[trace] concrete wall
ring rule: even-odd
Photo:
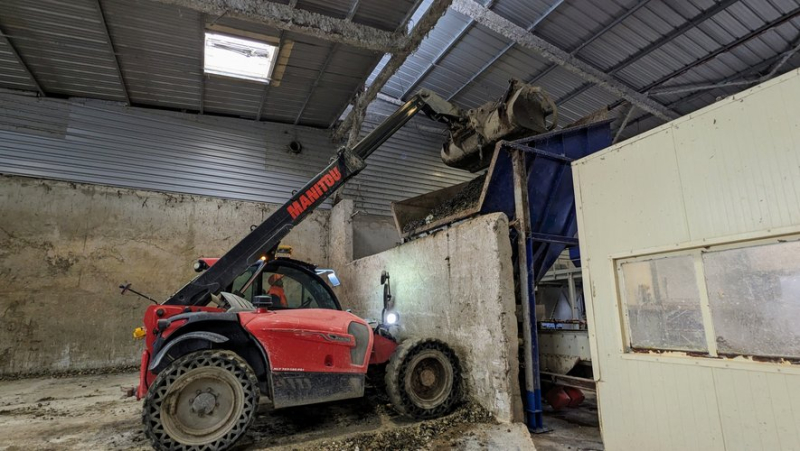
[[[717,320],[713,298],[729,297],[742,318],[758,318],[763,311],[786,305],[796,306],[754,333],[755,340],[781,335],[775,342],[791,343],[800,321],[797,299],[782,299],[775,291],[755,289],[750,285],[743,297],[733,284],[712,290],[706,277],[706,259],[726,248],[800,239],[800,83],[800,69],[743,92],[577,162],[573,166],[582,258],[586,302],[604,445],[609,450],[796,450],[800,444],[800,364],[741,356],[730,359],[715,350],[733,337],[721,331],[726,322]],[[626,277],[617,265],[620,259],[665,257],[681,253],[694,267],[695,282],[677,283],[651,307],[668,304],[690,285],[698,296],[671,315],[672,319],[700,314],[708,356],[701,352],[631,352],[627,291],[620,288]],[[772,253],[772,261],[780,261],[784,280],[800,278],[797,259]],[[751,268],[737,280],[751,284],[765,268]],[[657,324],[682,333],[674,319]],[[790,329],[780,329],[787,318],[792,325]],[[721,271],[737,270],[736,265],[726,265]],[[742,326],[735,334],[750,330]]]
[[[336,290],[344,307],[365,318],[380,318],[383,290],[378,281],[383,270],[390,273],[395,304],[400,316],[399,338],[428,336],[440,339],[453,346],[462,360],[470,396],[493,413],[502,421],[522,421],[522,409],[518,378],[518,354],[513,275],[507,217],[502,214],[493,214],[471,220],[447,230],[353,262],[337,270],[342,283]]]
[[[0,339],[0,374],[52,371],[136,364],[142,343],[131,339],[131,331],[140,324],[147,302],[132,295],[120,296],[117,286],[124,281],[133,282],[136,289],[162,300],[196,275],[191,268],[193,260],[201,256],[219,256],[247,233],[251,224],[259,224],[275,207],[268,204],[113,188],[101,186],[7,176],[0,178]],[[295,258],[327,264],[328,211],[318,211],[294,230],[283,243],[293,245]]]
[[[350,199],[343,199],[330,210],[328,248],[329,254],[329,266],[335,270],[344,266],[353,260],[353,223],[352,219],[354,210],[354,201]]]
[[[392,217],[358,213],[353,218],[353,257],[357,259],[376,254],[392,248],[399,244],[401,240]]]

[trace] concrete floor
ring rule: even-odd
[[[604,449],[600,433],[596,399],[593,393],[585,392],[586,399],[582,405],[576,408],[566,408],[557,412],[553,411],[549,406],[545,405],[544,410],[544,425],[552,431],[542,434],[534,434],[533,439],[537,451],[579,451],[600,450]]]
[[[464,406],[448,417],[422,422],[413,421],[395,414],[383,396],[374,392],[365,398],[321,405],[260,412],[254,425],[236,449],[321,450],[375,450],[390,449],[465,450],[501,449],[506,450],[533,450],[531,439],[523,425],[494,424],[484,410]],[[0,450],[61,450],[116,449],[146,450],[151,449],[141,430],[141,403],[133,398],[123,398],[122,389],[137,384],[136,374],[111,374],[53,379],[47,378],[0,382]]]

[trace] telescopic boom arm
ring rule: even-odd
[[[217,294],[261,256],[277,247],[281,240],[340,187],[365,168],[364,160],[418,113],[423,110],[431,119],[450,124],[459,121],[461,117],[459,109],[430,91],[421,90],[351,149],[346,147],[340,149],[330,164],[298,191],[294,196],[226,253],[211,267],[179,290],[163,303],[173,305],[205,305],[212,294]]]

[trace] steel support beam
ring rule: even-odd
[[[263,89],[256,117],[256,121],[259,122],[261,121],[261,117],[265,103],[272,86],[269,82]],[[285,39],[285,30],[281,30],[278,37],[279,42],[278,46],[278,50],[276,58],[279,58],[284,45]],[[298,0],[292,0],[287,4],[291,8],[295,8]],[[359,1],[357,0],[356,5]]]
[[[32,72],[29,67],[22,58],[18,51],[6,34],[1,25],[0,28],[0,35],[23,70],[29,80],[34,86],[38,92],[44,98],[46,95],[40,84]]]
[[[400,53],[409,46],[409,39],[404,34],[387,31],[316,13],[273,2],[260,0],[154,0],[161,3],[189,9],[216,16],[224,14],[228,17],[261,24],[282,30],[299,33],[327,41],[384,53]]]
[[[582,44],[570,51],[570,55],[576,56],[586,47],[623,21],[638,11],[644,6],[652,0],[640,0],[637,4],[628,9],[625,13],[619,16],[605,26],[600,30],[582,42]],[[534,84],[560,66],[553,64],[529,80],[527,83]]]
[[[329,65],[335,55],[339,49],[339,44],[333,44],[330,49],[327,56],[320,69],[318,75],[312,84],[308,94],[304,101],[302,106],[293,124],[297,126],[307,106]],[[361,0],[354,0],[345,19],[347,21],[351,21],[357,12]],[[296,3],[297,0],[292,0]]]
[[[643,93],[649,90],[683,74],[714,59],[718,56],[731,50],[747,42],[768,31],[786,23],[800,16],[800,6],[790,12],[773,21],[769,22],[739,38],[727,44],[699,59],[669,74],[664,76],[642,88]]]
[[[700,14],[678,27],[674,29],[666,35],[662,37],[643,48],[624,60],[616,64],[609,69],[607,73],[612,76],[643,58],[664,45],[672,41],[705,21],[718,14],[739,1],[740,0],[725,0],[705,10]],[[556,104],[563,104],[573,99],[591,89],[592,84],[584,84],[557,100]]]
[[[107,42],[108,49],[112,56],[119,84],[127,105],[131,105],[131,103],[127,87],[125,83],[123,75],[115,47],[111,38],[104,11],[102,7],[101,0],[96,0],[96,7],[103,32]]]
[[[415,0],[415,1],[412,7],[406,14],[399,24],[395,31],[396,32],[400,32],[407,29],[410,21],[417,11],[423,1],[424,0]],[[353,91],[350,98],[355,100],[358,93],[364,86],[371,75],[371,73],[367,73],[361,80]],[[339,119],[350,105],[349,103],[343,106],[338,112],[327,128],[331,129],[335,126]],[[378,58],[375,63],[377,65],[382,58]],[[401,106],[403,102],[398,100]]]
[[[680,26],[674,29],[662,37],[643,48],[624,60],[613,66],[608,72],[614,74],[636,62],[653,52],[655,50],[670,42],[733,5],[739,2],[739,0],[723,0],[699,14]]]
[[[790,46],[789,49],[773,58],[778,58],[772,65],[770,69],[766,74],[752,80],[724,81],[696,84],[673,85],[662,88],[656,88],[648,92],[651,95],[664,95],[694,92],[721,88],[750,85],[764,82],[770,79],[796,54],[800,51],[800,34]]]
[[[512,41],[494,57],[477,71],[464,83],[454,92],[445,99],[450,101],[472,83],[517,44]],[[530,25],[526,29],[527,32],[532,32],[536,27],[559,7],[566,0],[559,0],[546,11]]]
[[[776,27],[784,24],[800,16],[800,7],[797,8],[773,21],[769,22],[739,38],[727,44],[699,59],[658,79],[639,90],[639,92],[646,93],[656,87],[714,59],[721,54],[728,52],[737,47]],[[610,106],[611,109],[616,108],[622,101],[617,101]],[[792,44],[786,52],[791,52],[795,44]]]
[[[635,106],[629,105],[625,114],[624,118],[617,131],[612,141],[612,145],[617,143],[622,133],[626,127],[635,110]]]
[[[671,120],[678,117],[676,113],[610,76],[598,69],[578,59],[544,39],[529,33],[523,28],[487,9],[472,0],[453,0],[453,9],[475,19],[479,23],[489,28],[495,32],[535,52],[590,82],[596,84],[609,92],[626,100],[643,110],[651,113],[665,120]]]
[[[767,59],[754,66],[718,81],[714,85],[714,89],[739,86],[739,81],[755,73],[769,69],[768,75],[776,73],[779,68],[778,64],[783,60],[782,66],[788,59],[783,61],[790,50]],[[691,95],[685,96],[668,104],[669,107],[674,107],[680,104],[694,99],[704,94],[704,92],[700,92]],[[652,115],[646,114],[631,122],[628,126],[633,126],[649,118]],[[750,84],[767,81],[767,76],[761,76],[752,82],[746,82],[746,84]],[[788,55],[790,59],[796,53],[793,53]]]
[[[400,98],[405,99],[430,73],[441,61],[463,38],[474,26],[476,22],[471,17],[466,24],[461,28],[454,38],[450,41],[448,45],[439,52],[433,60],[427,67],[401,95]],[[497,0],[491,0],[485,4],[486,8],[491,9]]]
[[[201,22],[202,26],[198,27],[199,37],[199,42],[203,42],[203,47],[201,51],[201,65],[199,69],[200,79],[200,89],[199,110],[199,114],[204,114],[205,95],[206,87],[205,60],[205,52],[204,48],[205,38],[205,31],[206,15],[201,13]]]
[[[339,44],[333,44],[328,53],[327,57],[322,65],[316,78],[312,84],[308,94],[305,99],[300,110],[297,115],[293,123],[294,125],[298,124],[306,108],[328,67],[339,48]]]
[[[354,103],[354,107],[332,134],[333,140],[339,140],[349,133],[351,137],[354,136],[350,131],[362,122],[367,107],[376,97],[382,88],[407,59],[418,47],[424,38],[434,27],[440,18],[445,14],[453,0],[434,0],[432,4],[409,35],[407,44],[403,50],[393,54],[389,60],[365,92],[358,96]],[[355,136],[358,136],[357,130]]]

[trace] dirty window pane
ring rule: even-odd
[[[707,351],[700,301],[693,260],[692,256],[679,256],[625,263],[621,265],[623,273],[625,302],[628,313],[631,332],[631,347],[638,348],[689,351]]]
[[[254,267],[250,267],[236,278],[233,283],[231,287],[231,292],[241,294],[241,296],[248,300],[252,300],[253,285],[251,284],[245,292],[241,292],[242,287],[248,282],[253,275],[256,268]]]
[[[703,257],[710,304],[719,353],[795,358],[800,358],[800,284],[800,242],[795,241],[706,253]]]

